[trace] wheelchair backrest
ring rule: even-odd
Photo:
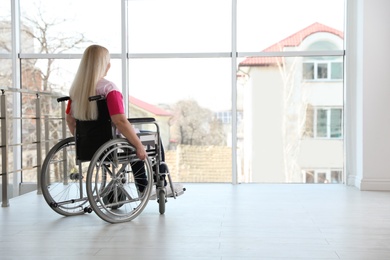
[[[94,120],[86,121],[76,120],[76,156],[77,160],[82,161],[90,161],[97,150],[102,145],[109,140],[113,139],[114,137],[113,129],[106,101],[104,98],[100,100],[94,101],[91,102],[97,102],[98,110],[98,119]]]

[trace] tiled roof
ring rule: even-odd
[[[129,99],[130,104],[136,106],[141,109],[149,112],[157,116],[171,116],[171,113],[154,105],[147,103],[134,97],[130,96]]]
[[[343,32],[327,26],[317,22],[313,24],[292,35],[277,43],[263,50],[263,52],[279,52],[283,51],[285,47],[292,47],[299,46],[304,39],[309,36],[315,33],[321,32],[325,32],[337,35],[341,38],[343,38]],[[239,66],[246,66],[267,65],[276,63],[281,61],[281,57],[249,57],[241,62]]]

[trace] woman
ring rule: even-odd
[[[66,111],[66,119],[68,127],[73,136],[75,135],[76,125],[76,120],[96,120],[98,117],[98,111],[97,102],[90,102],[88,98],[92,96],[99,95],[105,96],[109,114],[111,118],[111,122],[115,125],[118,131],[135,147],[137,157],[141,160],[145,160],[147,155],[145,149],[131,124],[128,120],[124,113],[123,97],[118,87],[113,82],[109,81],[104,78],[110,68],[110,55],[108,50],[104,47],[97,45],[91,45],[85,50],[75,77],[69,92],[70,99]],[[147,184],[146,176],[142,162],[136,162],[132,164],[133,172],[137,172],[136,182],[140,192],[142,192]]]
[[[113,82],[109,81],[104,78],[110,68],[110,55],[108,50],[104,47],[97,45],[90,45],[85,51],[82,58],[77,72],[69,93],[70,99],[66,112],[66,119],[69,130],[74,136],[76,125],[76,119],[81,120],[96,120],[98,116],[98,111],[96,102],[89,102],[88,97],[98,95],[104,95],[106,99],[107,104],[112,123],[116,126],[117,130],[136,148],[136,155],[141,160],[146,159],[146,152],[133,127],[126,117],[124,112],[123,97],[118,87]]]

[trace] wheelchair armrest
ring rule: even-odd
[[[91,102],[92,101],[96,101],[105,99],[105,96],[103,95],[94,95],[96,96],[91,96],[87,99]]]
[[[130,123],[151,123],[155,122],[155,118],[150,117],[147,117],[143,118],[130,118],[128,119]]]

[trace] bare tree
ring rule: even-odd
[[[37,6],[36,15],[30,14],[23,16],[22,38],[25,37],[31,41],[31,39],[38,44],[35,48],[35,53],[48,54],[57,54],[65,52],[69,50],[77,49],[81,47],[82,43],[89,42],[85,37],[83,33],[73,32],[71,34],[67,34],[58,29],[69,20],[56,17],[51,19],[46,17],[42,11],[40,6]],[[39,70],[40,76],[42,80],[42,87],[44,91],[51,91],[49,78],[55,69],[53,65],[56,59],[51,58],[47,58],[46,67],[44,70]],[[34,66],[37,60],[29,60],[30,65]]]
[[[58,54],[84,47],[83,43],[89,42],[83,34],[74,31],[67,33],[63,29],[71,19],[67,19],[58,17],[51,17],[50,14],[43,12],[39,5],[35,5],[35,8],[31,9],[26,13],[21,16],[21,27],[20,31],[21,39],[21,48],[23,53],[48,54]],[[54,71],[59,69],[55,67],[55,58],[49,58],[37,59],[23,59],[21,65],[22,83],[23,87],[35,91],[56,92],[64,90],[64,86],[57,86],[51,80]],[[10,18],[5,17],[3,21],[0,21],[0,29],[2,33],[0,36],[0,52],[10,53],[12,49],[11,35],[12,35]],[[41,114],[50,117],[59,117],[59,106],[51,97],[41,96]],[[22,143],[30,143],[36,140],[36,125],[34,120],[24,120],[23,124]],[[35,96],[26,94],[22,94],[22,110],[23,116],[33,116],[35,113]],[[12,75],[11,62],[7,63],[0,64],[0,85],[12,86],[11,75]],[[60,138],[61,125],[59,120],[48,120],[50,128],[46,130],[52,140]],[[30,153],[26,151],[25,156],[34,156],[33,147]],[[9,114],[11,114],[13,104],[10,102],[8,105]]]
[[[61,28],[66,28],[67,23],[72,20],[58,17],[50,17],[50,15],[44,12],[42,8],[39,4],[35,4],[33,9],[21,16],[21,47],[23,53],[54,54],[60,54],[71,50],[75,50],[84,47],[83,43],[90,42],[81,32],[74,31],[67,33]],[[36,90],[51,91],[54,84],[50,82],[50,78],[53,72],[59,68],[54,68],[55,58],[48,58],[41,61],[39,68],[37,68],[37,59],[24,59],[22,65],[23,83],[26,88],[32,87]],[[10,18],[4,17],[0,24],[0,29],[2,33],[0,36],[0,51],[10,53],[12,48],[11,39],[11,23]],[[4,83],[9,81],[11,73],[10,62],[6,67],[1,65],[0,77]],[[46,63],[43,65],[42,61]]]
[[[214,116],[213,112],[207,109],[200,107],[196,101],[191,99],[189,100],[178,101],[174,107],[174,115],[171,121],[171,125],[173,126],[174,137],[180,144],[197,145],[224,145],[226,142],[226,137],[223,128],[222,123]]]
[[[301,180],[301,168],[299,164],[299,159],[302,137],[306,132],[307,116],[307,110],[308,106],[307,93],[304,87],[304,82],[296,82],[298,67],[301,63],[301,60],[297,58],[282,58],[281,60],[277,60],[277,64],[283,83],[282,95],[283,99],[282,106],[283,110],[282,117],[282,129],[283,151],[283,155],[285,179],[286,182],[296,182]]]

